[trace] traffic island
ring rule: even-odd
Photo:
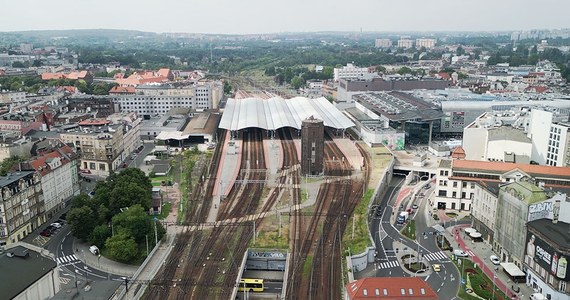
[[[417,260],[419,259],[414,255],[412,254],[406,254],[401,257],[402,265],[409,271],[416,274],[420,274],[427,271],[428,267],[422,262]]]

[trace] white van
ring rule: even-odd
[[[531,294],[530,297],[531,300],[545,300],[547,299],[546,296],[545,296],[540,293],[533,293],[535,294]]]

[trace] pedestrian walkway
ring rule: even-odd
[[[443,251],[439,251],[439,252],[430,253],[425,255],[423,255],[423,259],[428,261],[430,262],[434,261],[445,262],[449,261],[448,258]]]
[[[58,265],[66,265],[71,264],[75,262],[79,261],[75,254],[71,254],[73,255],[68,255],[61,257],[57,257],[56,260]]]
[[[393,261],[383,262],[378,264],[378,269],[386,269],[390,268],[399,267],[400,265],[398,261],[396,260],[397,261]]]
[[[512,283],[511,281],[504,272],[499,272],[499,266],[492,265],[488,258],[493,253],[490,245],[483,242],[474,242],[469,239],[465,240],[463,237],[463,229],[471,225],[458,225],[447,229],[446,234],[454,247],[458,247],[470,255],[471,260],[479,266],[483,270],[487,277],[491,279],[495,278],[495,284],[501,291],[507,291],[509,297],[516,297],[513,299],[522,299],[524,295],[530,295],[533,291],[524,284],[520,284]],[[518,295],[514,294],[511,289],[513,285],[517,285],[521,291]]]

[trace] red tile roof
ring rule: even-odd
[[[135,88],[131,86],[114,86],[109,92],[109,94],[134,94],[135,92]]]
[[[456,148],[455,148],[452,153],[452,158],[460,159],[464,159],[466,156],[464,149],[460,146]]]
[[[57,151],[53,151],[38,157],[34,160],[31,160],[30,165],[43,176],[51,172],[52,168],[51,170],[49,166],[47,163],[48,160],[53,159],[60,159],[61,161],[61,165],[64,165],[70,162],[68,159]]]
[[[559,177],[566,177],[570,178],[570,167],[559,167],[539,165],[498,162],[468,160],[460,160],[454,159],[452,163],[453,170],[460,169],[464,169],[486,171],[492,171],[504,173],[517,168],[526,173],[531,175],[535,174],[544,175],[551,175]]]
[[[437,293],[423,280],[419,277],[384,277],[380,278],[364,278],[350,283],[346,285],[347,292],[350,300],[370,299],[390,299],[394,300],[409,299],[418,299],[435,300],[439,299]]]
[[[80,121],[78,125],[83,126],[101,126],[106,125],[110,123],[110,121],[103,119],[87,119],[87,120]]]

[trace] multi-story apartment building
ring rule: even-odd
[[[66,99],[66,107],[63,111],[68,112],[87,113],[91,115],[96,118],[105,118],[110,115],[118,111],[114,105],[111,98],[108,96],[79,95],[78,95],[74,95]]]
[[[414,45],[414,41],[410,39],[400,39],[397,44],[398,48],[402,48],[407,49],[412,48]]]
[[[124,152],[128,155],[134,152],[138,147],[142,145],[142,141],[140,136],[141,132],[142,124],[142,118],[138,117],[136,113],[133,112],[129,113],[118,113],[111,115],[106,118],[113,124],[123,124],[124,126],[123,146]]]
[[[482,181],[487,182],[506,183],[519,181],[523,178],[532,178],[538,184],[545,187],[570,187],[570,168],[527,164],[483,161],[457,159],[453,160],[441,160],[436,175],[436,190],[433,197],[432,206],[437,209],[456,210],[471,210],[472,202],[476,192],[476,186]]]
[[[21,172],[11,173],[5,176],[0,177],[0,246],[9,245],[20,241],[39,226],[45,222],[43,196],[41,184],[39,176],[33,171],[19,171]]]
[[[44,209],[46,217],[51,219],[52,215],[65,207],[65,201],[69,200],[80,193],[78,173],[78,155],[67,145],[58,140],[45,140],[39,143],[47,143],[50,147],[38,151],[38,156],[29,160],[26,165],[37,172],[40,176],[41,184],[44,197]]]
[[[63,142],[74,145],[77,153],[80,157],[80,169],[99,176],[108,176],[110,171],[114,171],[121,167],[121,163],[127,158],[128,154],[124,150],[124,140],[125,130],[123,124],[109,125],[107,120],[99,120],[99,124],[94,121],[90,122],[91,126],[83,125],[80,122],[80,127],[74,131],[61,133],[60,138]]]
[[[436,40],[434,39],[423,38],[419,39],[416,39],[415,43],[417,48],[425,47],[427,49],[431,49],[435,47]]]
[[[529,219],[529,213],[533,211],[529,207],[540,202],[547,200],[552,201],[556,199],[560,199],[565,200],[565,194],[561,194],[550,191],[547,191],[531,182],[527,181],[519,181],[501,185],[497,204],[493,248],[495,252],[499,254],[499,258],[503,261],[512,262],[522,269],[524,260],[524,245],[526,237],[525,226]]]
[[[524,265],[527,275],[527,284],[536,291],[546,296],[546,299],[559,300],[570,299],[570,270],[568,262],[570,259],[570,243],[568,239],[568,228],[570,228],[570,224],[565,222],[556,222],[555,221],[544,218],[533,221],[527,223],[526,243],[524,245],[525,250]]]
[[[5,133],[12,133],[16,136],[20,136],[24,135],[33,129],[38,130],[42,127],[40,122],[27,121],[15,120],[0,120],[0,132]]]
[[[375,42],[375,47],[378,48],[388,48],[392,47],[392,41],[389,39],[376,39]]]
[[[224,92],[221,89],[221,85],[214,83],[198,84],[188,88],[177,88],[147,87],[141,87],[137,88],[137,94],[133,95],[124,94],[120,95],[113,95],[112,100],[119,105],[121,112],[135,112],[139,115],[147,117],[166,114],[171,108],[180,107],[190,108],[198,111],[211,109],[218,104]]]
[[[491,113],[484,113],[463,129],[463,149],[464,149],[467,160],[499,161],[529,163],[532,151],[532,141],[525,133],[523,129],[519,129],[518,123],[525,122],[525,118],[517,116],[507,119],[503,117],[499,117]],[[513,126],[503,126],[503,121],[513,124]],[[508,161],[512,157],[515,161]]]
[[[347,65],[340,68],[333,68],[334,77],[334,81],[338,81],[341,79],[370,79],[374,77],[374,74],[370,72],[368,68],[364,68],[358,67],[350,63],[347,64]]]
[[[25,102],[26,100],[26,94],[27,93],[23,92],[22,92],[0,91],[0,103],[7,104],[21,102]]]
[[[494,231],[496,219],[496,213],[499,191],[499,182],[479,181],[475,186],[475,191],[471,207],[471,215],[473,222],[473,227],[477,229],[481,234],[482,239],[486,240],[490,244],[492,244],[494,239]]]
[[[569,132],[570,124],[563,122],[553,122],[553,112],[538,110],[531,110],[530,122],[527,135],[532,141],[532,153],[531,160],[539,164],[544,164],[552,166],[570,166],[570,141]]]

